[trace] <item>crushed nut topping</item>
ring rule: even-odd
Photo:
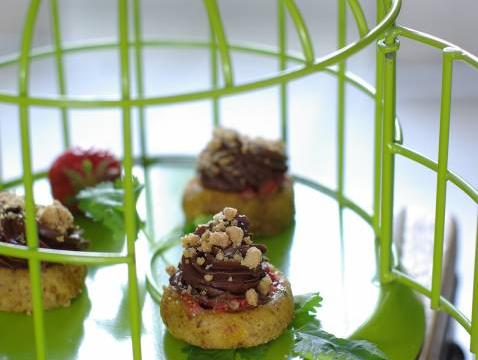
[[[253,289],[252,288],[248,290],[247,290],[245,294],[245,298],[248,304],[252,306],[257,306],[258,304],[258,296],[257,292]]]
[[[15,195],[14,193],[8,192],[0,192],[0,212],[4,209],[11,208],[19,208],[23,210],[25,206],[23,197]]]
[[[264,296],[267,296],[271,290],[272,280],[269,275],[267,275],[263,277],[259,283],[258,288],[260,294]]]
[[[245,258],[241,261],[241,265],[246,266],[251,269],[254,269],[261,263],[262,259],[262,252],[256,247],[250,247],[247,251]]]
[[[193,233],[183,237],[183,256],[178,269],[170,268],[166,269],[170,275],[170,284],[182,292],[187,292],[190,286],[190,293],[204,308],[213,308],[218,300],[229,302],[235,300],[239,309],[246,303],[250,306],[256,306],[268,302],[272,286],[272,280],[268,273],[267,263],[261,265],[264,260],[262,254],[267,251],[267,247],[261,244],[253,245],[249,228],[249,222],[246,216],[239,214],[235,208],[226,208],[221,212],[215,215],[213,219],[205,224],[198,225]],[[229,306],[229,309],[235,310],[234,304]]]
[[[186,258],[192,258],[196,253],[196,249],[194,248],[188,248],[184,250],[183,255]]]
[[[260,138],[252,138],[240,134],[234,130],[220,128],[215,130],[212,139],[199,156],[198,163],[198,170],[202,185],[208,188],[217,190],[238,192],[248,189],[258,191],[267,181],[273,181],[280,184],[287,170],[287,158],[283,143],[279,141],[271,141]],[[227,220],[233,219],[236,215],[228,209],[224,215]]]
[[[237,214],[237,209],[229,207],[225,207],[223,211],[225,219],[228,221],[232,221],[235,217]]]
[[[166,268],[166,273],[167,271],[168,275],[173,276],[176,272],[177,271],[175,266],[171,265],[168,265]]]
[[[185,235],[182,239],[182,243],[184,248],[195,247],[200,245],[200,242],[201,238],[197,235],[192,233]]]
[[[209,238],[209,242],[213,245],[214,245],[218,246],[222,248],[226,248],[231,244],[231,240],[230,240],[228,235],[226,232],[222,232],[216,231],[218,232],[212,232]],[[229,228],[225,230],[227,231]]]
[[[216,254],[215,258],[216,260],[223,261],[224,259],[224,255],[222,251],[220,251]]]
[[[236,252],[233,256],[233,260],[238,262],[242,262],[243,258],[241,254],[238,252]]]
[[[242,255],[226,257],[222,252],[222,249],[226,249],[232,244],[236,247],[243,245],[249,245],[250,238],[249,233],[245,233],[244,229],[247,229],[248,223],[246,217],[238,214],[237,208],[226,207],[223,211],[214,215],[213,219],[206,224],[199,225],[194,233],[188,234],[182,237],[182,244],[185,249],[183,253],[184,257],[191,258],[196,254],[196,250],[205,253],[213,253],[217,260],[234,259],[237,261],[241,261],[243,257]]]
[[[226,230],[227,235],[228,235],[230,240],[234,245],[235,246],[240,246],[243,240],[244,234],[243,230],[240,227],[236,226],[229,226]]]
[[[62,234],[66,233],[68,229],[72,228],[74,225],[74,220],[72,215],[69,210],[56,200],[51,205],[38,207],[37,214],[37,218],[39,223],[47,227],[52,230],[56,231]]]

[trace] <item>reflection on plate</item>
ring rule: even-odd
[[[324,329],[340,337],[349,335],[372,314],[380,292],[374,281],[375,271],[374,238],[372,230],[361,218],[349,211],[343,212],[343,242],[340,236],[339,209],[335,201],[307,186],[297,183],[295,187],[296,201],[296,217],[294,226],[279,236],[254,240],[268,246],[270,260],[288,276],[295,294],[319,291],[324,299],[319,315]],[[127,269],[125,265],[90,267],[86,283],[87,290],[68,308],[50,311],[45,314],[48,360],[92,359],[103,358],[130,359],[132,355],[130,340],[127,288]],[[161,240],[176,239],[179,244],[157,254],[151,263],[152,249],[157,248],[158,244],[150,244],[142,238],[137,241],[138,276],[140,283],[142,314],[143,318],[142,349],[144,359],[182,359],[185,355],[182,350],[185,344],[172,338],[165,330],[160,317],[158,304],[146,291],[145,276],[149,272],[158,291],[167,283],[167,276],[163,269],[168,262],[176,264],[179,260],[181,249],[178,241],[182,233],[181,228],[171,231],[173,227],[181,224],[183,220],[180,205],[182,186],[188,179],[193,171],[158,166],[151,172],[154,201],[156,233]],[[6,355],[8,360],[29,360],[34,358],[34,341],[31,315],[0,313],[0,355]],[[108,231],[82,218],[81,224],[92,243],[92,249],[98,251],[121,251],[124,242],[113,241]],[[284,336],[275,342],[267,357],[274,360],[289,347],[290,342]]]

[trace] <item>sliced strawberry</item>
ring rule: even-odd
[[[242,191],[240,195],[245,199],[248,200],[250,200],[256,197],[257,194],[256,193],[253,188],[246,188],[246,189]]]
[[[106,150],[73,148],[67,151],[57,158],[50,169],[49,176],[53,197],[73,211],[78,211],[75,197],[78,192],[84,188],[93,186],[101,182],[108,181],[113,181],[121,175],[121,164],[115,156]]]
[[[284,179],[280,178],[278,179],[273,179],[265,181],[261,186],[258,191],[260,195],[265,195],[265,196],[273,194],[278,190],[281,185]]]
[[[192,296],[187,294],[183,294],[181,297],[182,302],[185,306],[188,317],[191,318],[196,316],[200,314],[203,310],[203,309],[200,305]]]

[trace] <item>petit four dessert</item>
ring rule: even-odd
[[[249,229],[248,217],[239,214],[236,209],[228,207],[214,216],[207,224],[199,225],[194,232],[183,236],[182,241],[184,250],[178,267],[168,266],[166,270],[169,275],[169,286],[165,287],[161,302],[161,314],[164,322],[172,335],[191,344],[204,348],[215,349],[226,349],[257,346],[277,338],[289,325],[293,319],[294,303],[289,281],[265,258],[267,248],[263,245],[253,243]]]
[[[213,138],[199,156],[197,168],[198,174],[187,184],[183,197],[183,207],[187,221],[192,221],[201,214],[215,214],[226,206],[234,207],[249,218],[252,232],[257,235],[272,235],[280,233],[292,224],[294,213],[294,197],[292,180],[287,174],[287,160],[282,143],[244,136],[233,130],[223,129],[215,129]]]
[[[46,249],[75,250],[83,250],[88,246],[88,242],[82,238],[80,229],[74,225],[73,217],[69,210],[57,201],[47,206],[38,206],[36,210],[36,219],[40,247]],[[43,304],[45,309],[50,309],[69,306],[72,300],[78,296],[83,290],[86,273],[86,266],[66,264],[41,262],[41,279],[43,291]],[[0,311],[15,312],[32,312],[31,287],[27,260],[5,256],[0,256]],[[27,246],[25,220],[24,199],[12,193],[6,192],[0,192],[0,243]]]

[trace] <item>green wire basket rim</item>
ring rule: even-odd
[[[205,49],[211,45],[207,40],[197,40],[175,39],[166,40],[158,39],[150,39],[140,43],[147,48],[157,48],[166,47],[186,49],[196,48],[197,49]],[[106,39],[86,43],[82,42],[72,43],[63,48],[63,54],[72,54],[81,53],[89,51],[101,51],[114,49],[119,47],[119,43]],[[265,46],[257,44],[244,42],[230,44],[231,49],[238,52],[253,54],[260,56],[275,57],[282,55],[272,46]],[[345,75],[348,82],[372,97],[375,97],[375,88],[352,71],[346,71]],[[36,48],[30,56],[29,60],[41,60],[55,55],[55,50],[50,46]],[[19,55],[9,55],[0,58],[0,68],[16,65],[19,59]],[[285,56],[289,62],[306,65],[306,61],[301,56],[300,52],[289,51]],[[320,70],[320,72],[334,73],[337,76],[338,71],[335,64]],[[0,96],[15,96],[10,93],[0,93]],[[134,47],[136,43],[130,43],[129,46]]]
[[[397,37],[402,36],[411,40],[425,44],[442,50],[445,52],[452,52],[455,59],[464,61],[464,62],[477,69],[478,69],[478,56],[475,55],[465,50],[461,47],[455,44],[445,40],[437,37],[428,33],[417,30],[412,29],[404,26],[395,26],[388,35],[388,37]]]
[[[262,78],[255,81],[227,87],[156,97],[145,97],[119,100],[82,98],[65,96],[51,97],[18,96],[0,93],[0,103],[11,103],[26,106],[35,106],[65,108],[87,108],[136,107],[186,102],[231,95],[281,84],[317,72],[337,63],[353,55],[383,35],[393,24],[399,13],[401,6],[401,0],[394,0],[390,10],[382,20],[362,38],[342,48],[315,60],[313,64],[307,65],[301,68],[281,71],[275,76]],[[23,54],[23,58],[29,60],[31,56],[29,50],[27,54]]]

